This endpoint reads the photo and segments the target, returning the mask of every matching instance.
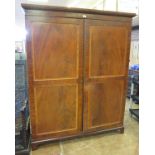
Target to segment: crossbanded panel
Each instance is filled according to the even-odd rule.
[[[121,121],[123,110],[123,94],[125,81],[124,80],[116,79],[107,79],[102,82],[103,83],[98,83],[88,84],[89,86],[87,98],[88,118],[87,116],[88,128],[92,128],[103,127],[103,129],[106,128],[111,125],[120,123]]]
[[[69,78],[69,79],[78,78],[79,56],[79,25],[74,24],[56,23],[50,23],[34,22],[32,28],[32,45],[33,49],[32,51],[33,57],[32,55],[33,60],[34,80],[62,79]]]
[[[127,30],[125,27],[121,26],[113,26],[109,25],[102,25],[90,26],[89,29],[89,36],[90,34],[89,41],[89,53],[90,51],[89,60],[89,74],[90,78],[100,77],[112,75],[124,75],[126,72],[126,64],[127,44]]]
[[[50,134],[54,133],[63,132],[71,130],[76,131],[78,128],[78,120],[77,122],[79,111],[80,113],[79,108],[80,103],[78,100],[78,86],[75,84],[71,85],[61,85],[43,86],[39,86],[35,87],[34,91],[35,97],[35,113],[37,118],[36,119],[36,131],[38,135],[46,134]]]

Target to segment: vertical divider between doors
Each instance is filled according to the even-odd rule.
[[[82,72],[82,132],[84,132],[84,117],[85,103],[84,89],[85,79],[85,19],[83,19],[83,51],[82,55],[83,53],[82,60],[83,58],[82,64],[83,66],[82,69],[83,67]]]
[[[88,34],[86,33],[88,33],[86,29],[87,25],[87,19],[83,19],[83,32],[84,30],[83,37],[83,43],[84,41],[83,48],[83,116],[82,114],[83,120],[82,124],[83,132],[85,132],[85,130],[87,127],[87,119],[86,121],[87,109],[86,94],[87,88],[86,90],[87,81],[87,77],[88,79],[87,74],[87,53],[88,55],[87,46],[88,46],[87,39],[88,35],[87,37]]]

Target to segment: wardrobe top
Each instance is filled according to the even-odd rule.
[[[54,11],[70,12],[73,13],[83,13],[92,14],[105,15],[118,16],[127,17],[131,17],[131,18],[135,16],[137,14],[133,13],[118,12],[110,11],[106,11],[98,10],[90,9],[78,8],[62,7],[55,6],[45,5],[31,4],[23,3],[21,4],[24,9],[27,10],[39,10]]]

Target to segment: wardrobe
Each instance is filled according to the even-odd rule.
[[[130,47],[131,25],[132,17],[136,15],[132,13],[113,12],[87,9],[73,8],[28,4],[21,4],[25,11],[25,21],[27,33],[26,46],[28,66],[29,100],[32,142],[33,150],[39,144],[49,141],[61,140],[101,133],[106,131],[115,130],[120,131],[122,134],[124,129],[123,124],[128,74],[129,55]]]

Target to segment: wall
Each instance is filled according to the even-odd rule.
[[[132,27],[131,40],[130,57],[130,66],[134,64],[139,64],[139,16],[137,16],[133,19],[132,23]]]

